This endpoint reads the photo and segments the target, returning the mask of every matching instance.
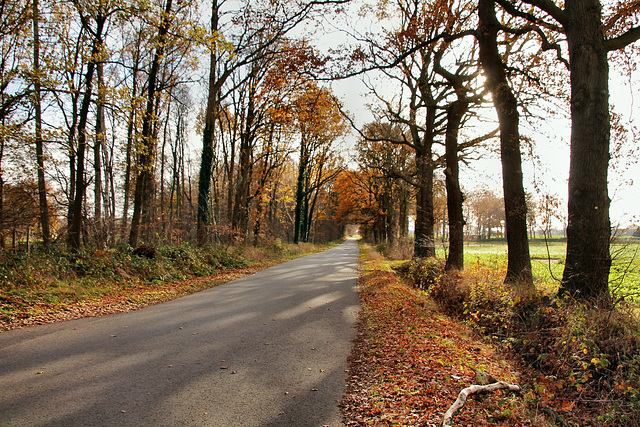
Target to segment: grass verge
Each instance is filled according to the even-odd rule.
[[[412,284],[432,296],[442,310],[466,325],[498,350],[516,366],[524,400],[530,414],[544,413],[549,421],[562,426],[640,426],[640,322],[637,315],[637,305],[619,300],[614,310],[604,310],[579,304],[557,297],[553,286],[543,281],[536,282],[538,293],[523,298],[511,287],[503,284],[507,261],[492,254],[470,265],[463,272],[455,275],[443,275],[441,263],[432,261],[403,263],[399,269]]]

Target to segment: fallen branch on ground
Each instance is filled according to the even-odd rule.
[[[502,389],[507,389],[516,392],[520,391],[520,386],[513,384],[511,384],[501,381],[485,385],[472,385],[464,389],[459,393],[458,397],[451,407],[447,411],[444,416],[441,426],[444,427],[453,427],[453,417],[465,404],[469,396],[475,393],[487,393]]]

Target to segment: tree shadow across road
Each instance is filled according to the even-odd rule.
[[[339,425],[340,415],[337,405],[344,390],[348,356],[355,333],[354,325],[359,305],[356,287],[357,273],[357,244],[351,241],[328,251],[297,259],[234,282],[170,302],[133,312],[12,331],[0,335],[0,410],[0,425],[125,425],[298,426]]]

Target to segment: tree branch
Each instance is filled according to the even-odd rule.
[[[565,26],[568,22],[568,16],[564,10],[557,6],[553,0],[521,0],[525,3],[532,5],[547,13],[562,25]]]
[[[622,49],[640,39],[640,27],[634,27],[617,37],[610,39],[605,40],[605,45],[608,51],[613,51]]]
[[[441,426],[444,427],[453,427],[453,417],[465,404],[469,396],[475,393],[484,393],[491,392],[502,389],[507,389],[516,392],[520,391],[520,386],[501,381],[495,383],[484,385],[472,385],[464,389],[459,393],[458,397],[452,406],[447,411],[444,416]]]
[[[530,13],[525,12],[520,10],[508,0],[495,0],[506,12],[515,17],[519,17],[524,19],[532,23],[538,24],[555,31],[561,32],[563,30],[557,26],[547,22],[536,16]]]

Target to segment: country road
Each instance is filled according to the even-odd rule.
[[[324,252],[296,259],[243,279],[167,303],[136,311],[15,330],[0,334],[0,426],[293,426],[342,426],[338,403],[344,391],[348,357],[355,334],[355,322],[359,306],[356,286],[358,245],[354,239]]]

